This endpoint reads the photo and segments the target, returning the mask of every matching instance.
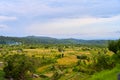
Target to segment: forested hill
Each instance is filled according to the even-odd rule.
[[[67,39],[59,39],[48,37],[38,37],[34,36],[20,37],[10,37],[0,36],[0,44],[101,44],[99,45],[105,44],[109,41],[105,40],[88,40],[74,39],[73,38]]]

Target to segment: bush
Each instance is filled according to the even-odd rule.
[[[113,62],[117,64],[120,64],[120,51],[118,51],[117,54],[113,54],[112,57]]]
[[[63,48],[59,47],[58,50],[60,52],[64,52],[65,50]]]
[[[94,69],[97,69],[95,70],[100,71],[106,69],[112,69],[114,67],[113,62],[110,56],[105,54],[101,54],[103,53],[99,54],[96,56],[96,60],[97,62],[92,64],[94,64]]]
[[[77,55],[77,59],[87,59],[87,56],[85,55]]]
[[[9,79],[12,78],[15,80],[26,80],[26,75],[28,71],[32,72],[36,71],[35,70],[34,60],[31,58],[23,54],[15,54],[13,55],[9,55],[9,56],[5,58],[5,68],[4,66],[5,77]]]
[[[102,71],[99,73],[93,74],[95,75],[91,76],[93,77],[88,80],[119,80],[117,79],[118,75],[119,71],[120,73],[120,65],[117,65],[114,69],[110,70],[106,70]]]
[[[118,50],[119,52],[120,49],[120,39],[116,41],[110,41],[108,45],[108,49],[116,54]]]

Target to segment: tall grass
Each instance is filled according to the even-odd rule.
[[[90,80],[118,80],[118,74],[120,74],[120,65],[118,65],[118,66],[114,68],[111,70],[107,70],[101,71],[100,73],[96,73],[95,76],[94,74]]]

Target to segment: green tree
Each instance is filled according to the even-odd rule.
[[[5,65],[4,70],[6,79],[7,78],[13,78],[15,80],[26,80],[26,75],[28,71],[33,72],[35,71],[35,67],[33,58],[31,58],[27,56],[24,54],[15,54],[13,55],[9,55],[9,56],[5,58]]]
[[[58,50],[60,52],[64,52],[65,50],[61,47],[59,47]]]
[[[111,58],[110,56],[103,53],[101,53],[97,55],[96,58],[97,62],[95,63],[95,67],[97,71],[100,71],[106,69],[112,69],[114,67],[112,63]]]
[[[109,50],[115,53],[117,52],[117,42],[115,41],[110,41],[108,47]]]
[[[116,54],[118,53],[116,52],[120,50],[120,39],[116,41],[110,41],[108,45],[108,49]]]

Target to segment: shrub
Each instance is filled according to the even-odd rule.
[[[87,56],[85,55],[77,55],[77,59],[87,59]]]
[[[13,55],[9,55],[9,56],[5,58],[5,65],[4,70],[6,79],[7,78],[13,78],[15,80],[26,80],[26,75],[28,71],[33,72],[35,71],[35,68],[34,61],[32,60],[33,59],[23,54],[15,54]]]
[[[116,41],[110,41],[108,45],[108,49],[116,54],[118,50],[119,52],[120,49],[120,39]]]
[[[113,62],[114,61],[112,61],[110,56],[105,54],[99,54],[96,56],[96,60],[97,62],[92,64],[94,64],[94,69],[97,69],[95,70],[100,71],[106,69],[110,69],[114,67]]]

